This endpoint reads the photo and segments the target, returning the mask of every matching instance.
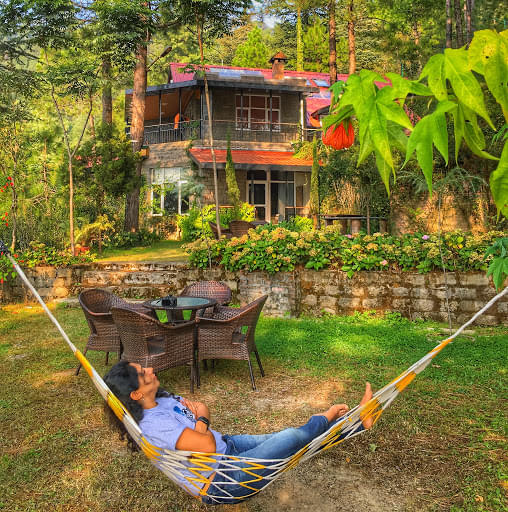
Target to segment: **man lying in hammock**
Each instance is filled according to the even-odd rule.
[[[288,428],[276,433],[261,435],[223,435],[210,428],[211,417],[209,409],[205,404],[167,393],[159,387],[159,381],[152,368],[142,368],[139,364],[120,361],[105,375],[104,380],[111,390],[125,406],[137,422],[147,440],[158,447],[173,450],[221,454],[265,460],[284,459],[294,454],[324,432],[350,409],[346,404],[334,404],[325,412],[312,416],[305,425],[297,428]],[[246,462],[235,462],[234,470],[210,473],[209,479],[211,483],[203,499],[203,503],[217,503],[210,496],[220,497],[220,503],[232,503],[240,501],[238,498],[253,494],[267,483],[266,477],[275,472],[276,468],[253,469]],[[195,476],[184,470],[180,483],[182,487],[195,494],[199,493],[200,489],[189,487],[189,478]],[[135,450],[137,447],[119,420],[111,413],[115,425],[127,439],[131,449]],[[372,397],[371,385],[367,382],[364,395],[359,405],[367,403]],[[369,429],[372,425],[372,418],[367,416],[357,430]],[[219,471],[221,465],[218,461],[211,466]],[[231,460],[227,460],[227,467],[231,469]],[[250,481],[247,486],[236,483]],[[264,476],[255,482],[257,474]],[[241,468],[249,468],[248,472]]]

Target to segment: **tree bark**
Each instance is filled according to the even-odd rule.
[[[134,78],[132,102],[132,113],[131,128],[132,148],[135,153],[140,151],[144,141],[144,123],[146,100],[147,74],[147,46],[149,39],[148,33],[146,39],[138,44],[136,56],[136,63],[134,73]],[[139,205],[140,187],[138,184],[133,190],[126,195],[125,216],[124,227],[125,231],[137,232],[139,228]],[[142,163],[140,160],[136,165],[136,176],[141,177]]]
[[[113,114],[112,101],[111,73],[111,64],[110,60],[108,56],[105,56],[102,62],[102,76],[104,83],[102,93],[102,122],[105,124],[112,124],[113,119],[112,114]]]
[[[456,38],[457,48],[463,47],[464,43],[464,38],[462,22],[463,11],[461,7],[461,0],[454,0],[454,13],[456,29]]]
[[[420,55],[420,29],[417,20],[414,20],[413,25],[413,37],[415,45],[418,49],[417,50],[417,74],[419,75],[422,69]]]
[[[354,74],[356,71],[356,61],[355,38],[355,31],[354,8],[354,0],[350,0],[348,7],[348,43],[349,65],[349,74]]]
[[[446,41],[445,45],[447,49],[452,47],[452,28],[451,7],[451,0],[446,0]]]
[[[329,63],[330,85],[331,85],[337,81],[336,44],[336,0],[329,0],[328,7],[329,40]]]
[[[464,7],[465,25],[466,39],[466,43],[469,47],[470,41],[471,43],[473,29],[472,22],[472,13],[474,6],[474,0],[465,0]]]
[[[301,13],[301,9],[298,5],[297,10],[296,34],[297,40],[297,61],[296,65],[297,71],[303,71],[303,43],[302,24]]]

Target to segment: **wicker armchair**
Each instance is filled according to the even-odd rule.
[[[186,286],[180,295],[184,296],[197,297],[202,298],[215,299],[218,305],[226,305],[231,302],[232,294],[231,289],[225,283],[217,281],[199,281]],[[209,308],[207,309],[211,310],[214,308]]]
[[[213,222],[209,221],[209,225],[216,239],[219,239],[217,224]],[[230,230],[221,227],[221,235],[226,237],[227,238],[232,238],[232,234]]]
[[[105,290],[99,289],[87,289],[79,294],[79,301],[90,329],[90,335],[83,353],[86,354],[87,350],[106,351],[106,365],[108,361],[109,352],[117,352],[120,359],[121,351],[121,345],[119,336],[111,314],[111,307],[121,307],[130,308],[144,313],[151,314],[151,311],[140,305],[127,302],[119,297]],[[75,374],[78,375],[82,364],[78,364]]]
[[[162,323],[152,317],[130,309],[118,307],[112,307],[112,313],[123,347],[122,359],[139,364],[144,367],[152,367],[155,373],[178,366],[189,365],[191,369],[190,382],[190,391],[194,393],[194,382],[197,378],[195,374],[196,367],[194,350],[195,332],[196,324],[195,320],[174,325]]]
[[[241,220],[234,220],[230,222],[230,229],[233,237],[240,237],[248,233],[249,229],[255,229],[256,227],[255,225],[249,222]]]
[[[266,295],[241,308],[232,308],[224,306],[217,306],[212,318],[206,317],[198,317],[198,362],[209,359],[231,359],[244,360],[248,362],[251,381],[253,389],[256,390],[255,382],[249,353],[254,352],[262,377],[264,373],[255,342],[255,330],[261,311],[268,296]]]

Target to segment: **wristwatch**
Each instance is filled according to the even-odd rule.
[[[197,418],[196,422],[200,421],[204,423],[206,426],[208,431],[210,424],[210,423],[209,419],[203,416],[201,416]]]

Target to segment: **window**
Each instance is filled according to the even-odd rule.
[[[236,94],[236,129],[270,131],[270,96],[266,95],[244,95]],[[271,119],[273,131],[280,131],[280,96],[272,96],[271,101]]]
[[[165,213],[177,213],[179,214],[187,212],[189,208],[189,195],[185,188],[187,181],[185,178],[185,172],[183,168],[179,167],[175,168],[154,168],[150,170],[151,186],[151,192],[150,196],[152,207],[152,216],[161,216]]]

